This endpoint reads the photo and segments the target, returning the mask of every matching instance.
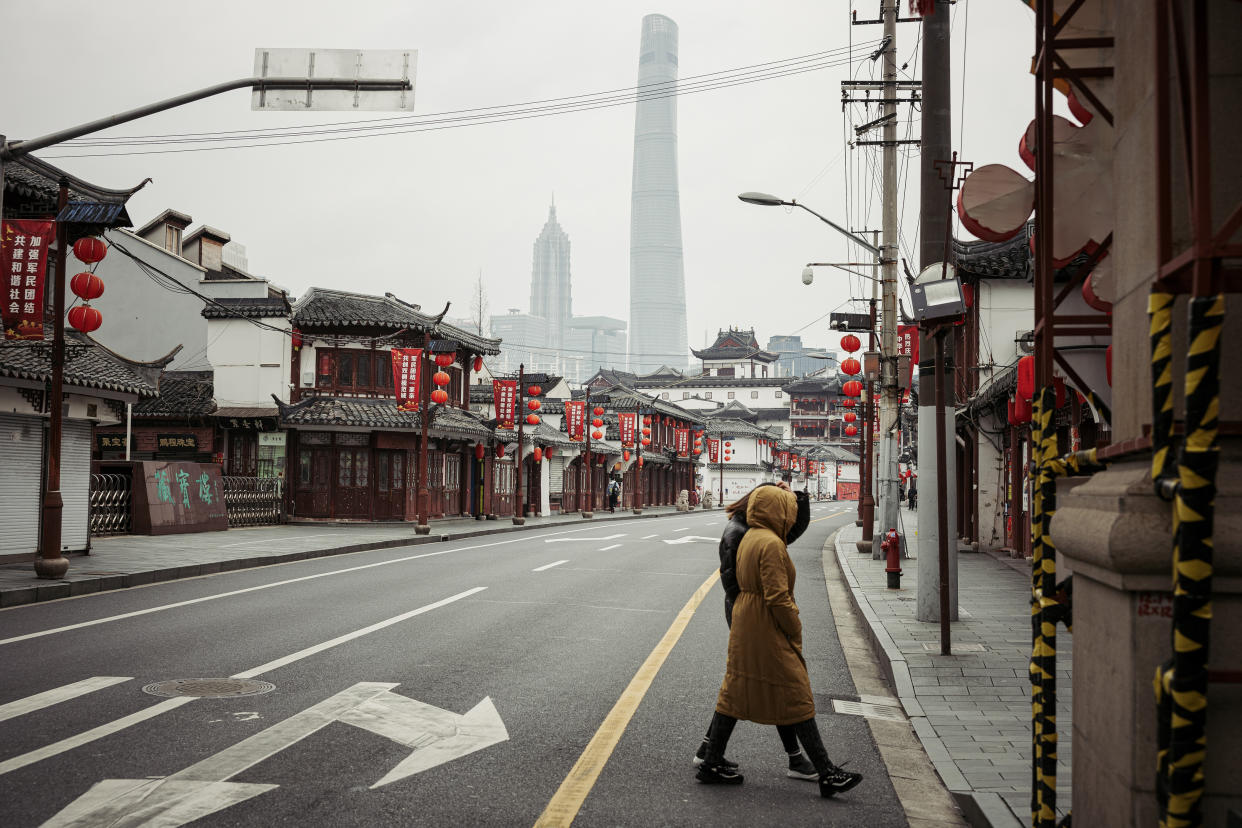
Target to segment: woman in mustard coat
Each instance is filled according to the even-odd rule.
[[[706,783],[741,784],[743,776],[722,761],[728,740],[738,718],[764,724],[793,726],[800,742],[819,773],[820,794],[826,797],[848,790],[861,782],[862,775],[845,771],[831,763],[816,727],[814,701],[802,649],[802,626],[793,594],[796,571],[784,541],[797,517],[797,503],[794,494],[774,486],[764,486],[751,493],[746,516],[749,528],[738,549],[736,574],[740,592],[734,603],[725,677],[719,693],[705,760],[696,777]]]

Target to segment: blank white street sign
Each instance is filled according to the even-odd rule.
[[[407,80],[414,84],[418,50],[282,49],[258,48],[255,55],[254,76],[270,78],[304,78],[364,80]],[[414,111],[414,93],[412,89],[395,91],[361,91],[346,89],[317,90],[297,89],[255,89],[252,93],[252,110],[278,111]]]

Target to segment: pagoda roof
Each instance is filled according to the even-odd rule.
[[[495,355],[500,353],[500,340],[480,336],[442,321],[442,316],[430,316],[421,312],[420,306],[404,302],[391,294],[380,297],[321,288],[312,288],[293,305],[293,324],[304,330],[332,327],[374,327],[429,332],[434,338],[454,340],[474,354]]]
[[[773,362],[780,358],[779,354],[763,350],[758,342],[753,329],[745,330],[730,328],[719,331],[717,339],[712,345],[701,350],[690,349],[694,356],[702,360],[727,360],[748,359],[768,363]]]

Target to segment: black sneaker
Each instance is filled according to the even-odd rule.
[[[828,798],[851,789],[861,782],[863,778],[861,774],[847,771],[834,765],[828,773],[819,777],[819,783],[820,793],[822,797]]]
[[[787,775],[790,778],[803,780],[814,781],[818,779],[819,775],[813,764],[805,755],[800,752],[789,757],[789,764]]]
[[[707,742],[702,742],[696,752],[693,762],[695,767],[699,767],[705,762],[706,758]],[[727,759],[723,758],[720,763],[725,766],[732,769],[736,769],[738,764]]]
[[[743,783],[744,776],[736,771],[737,766],[723,763],[717,764],[704,763],[699,766],[696,777],[700,782],[707,784],[716,784],[739,785]]]

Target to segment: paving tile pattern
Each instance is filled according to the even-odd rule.
[[[988,555],[962,552],[958,557],[960,620],[951,625],[952,656],[940,655],[940,624],[916,620],[918,562],[913,558],[902,562],[901,590],[888,590],[884,563],[855,551],[862,529],[849,525],[837,535],[837,556],[857,603],[871,626],[877,654],[888,661],[896,691],[919,737],[947,787],[956,793],[1000,796],[1015,816],[1015,824],[1029,824],[1032,771],[1030,682],[1028,668],[1031,640],[1029,575]],[[1058,813],[1067,813],[1070,802],[1072,684],[1071,679],[1072,637],[1062,629],[1058,635]]]

